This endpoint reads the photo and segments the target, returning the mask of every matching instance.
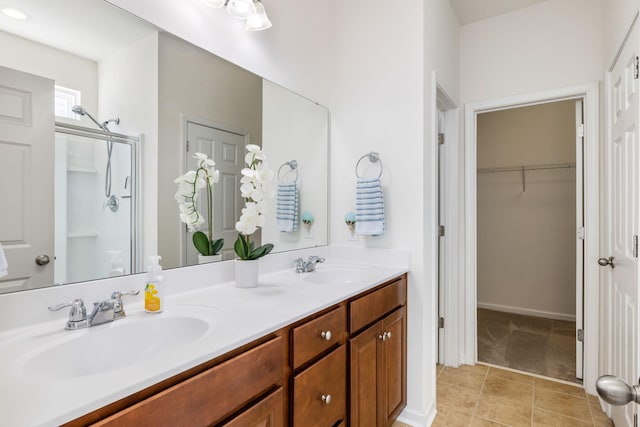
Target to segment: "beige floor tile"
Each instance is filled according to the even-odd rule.
[[[470,427],[504,427],[505,425],[506,424],[502,424],[489,420],[488,420],[474,416],[471,422]]]
[[[440,364],[436,365],[436,377],[437,377],[441,374],[445,367],[444,365],[438,365]]]
[[[461,365],[457,368],[451,368],[454,369],[459,370],[467,372],[473,372],[473,373],[485,375],[488,371],[489,370],[489,366],[481,364],[478,364],[474,365]]]
[[[443,382],[438,380],[437,385],[437,406],[439,410],[441,404],[465,413],[472,414],[479,396],[479,390],[472,389]]]
[[[549,411],[588,422],[592,421],[591,413],[586,398],[577,397],[540,388],[535,389],[534,408]]]
[[[392,425],[392,427],[412,427],[404,423],[397,421],[395,421]]]
[[[538,388],[557,392],[567,394],[578,397],[586,398],[586,394],[583,388],[579,386],[575,386],[562,383],[555,381],[538,378],[536,378],[534,383],[537,390]]]
[[[594,424],[597,427],[607,427],[612,426],[612,423],[604,411],[601,410],[600,403],[596,399],[595,403],[593,400],[589,399],[589,406],[591,410],[591,413]]]
[[[533,422],[533,427],[582,427],[591,426],[591,423],[568,417],[539,409],[534,409]]]
[[[531,405],[533,393],[533,385],[526,384],[521,382],[509,380],[497,377],[490,377],[488,376],[482,389],[482,393],[493,397],[506,399],[526,405]]]
[[[514,381],[522,382],[528,384],[533,384],[535,377],[528,375],[520,373],[502,369],[491,367],[487,375],[489,377],[497,377],[506,379]]]
[[[444,405],[438,404],[438,412],[434,421],[431,427],[468,427],[471,420],[471,414],[466,414]]]
[[[502,423],[514,427],[530,427],[531,424],[532,410],[531,406],[517,403],[507,400],[483,394],[478,402],[474,416],[480,417],[484,419]]]
[[[586,395],[588,399],[590,405],[594,405],[592,404],[598,405],[599,408],[600,402],[598,396],[590,394],[587,393]]]
[[[483,385],[486,375],[477,373],[469,369],[458,369],[445,367],[443,371],[438,377],[438,381],[465,387],[479,391]]]

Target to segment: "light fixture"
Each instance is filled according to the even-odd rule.
[[[201,0],[204,5],[215,8],[219,8],[226,7],[229,14],[237,18],[246,20],[246,24],[245,29],[248,31],[260,31],[270,28],[272,24],[266,14],[266,12],[261,0]]]
[[[4,15],[10,18],[18,20],[26,20],[28,16],[23,12],[17,9],[11,8],[4,8],[1,10]]]
[[[247,18],[245,30],[249,31],[259,31],[264,30],[270,28],[272,24],[266,14],[265,8],[260,0],[259,0],[254,3],[255,13]]]

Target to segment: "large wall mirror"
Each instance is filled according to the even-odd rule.
[[[326,108],[191,44],[101,0],[24,0],[3,6],[18,8],[27,19],[15,19],[0,14],[0,158],[0,242],[8,263],[8,275],[0,278],[0,294],[145,271],[146,256],[160,253],[165,269],[198,263],[190,233],[180,221],[174,179],[196,165],[193,156],[197,151],[213,158],[221,176],[213,191],[213,238],[225,238],[221,259],[233,259],[234,227],[244,203],[238,190],[246,143],[261,145],[276,176],[272,184],[295,182],[299,193],[296,228],[276,219],[276,199],[271,200],[268,222],[255,238],[275,244],[275,252],[327,245],[329,112]],[[301,221],[302,213],[314,220],[308,225]]]

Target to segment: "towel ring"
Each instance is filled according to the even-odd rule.
[[[297,182],[298,178],[298,168],[297,170],[298,165],[296,160],[292,160],[284,163],[279,167],[278,172],[278,181],[282,180],[281,179],[281,172],[284,167],[287,166],[292,170],[295,171],[295,178],[293,182]]]
[[[356,176],[356,177],[360,178],[364,178],[358,174],[358,167],[362,160],[366,158],[368,158],[371,163],[375,163],[378,162],[380,166],[380,171],[377,177],[378,178],[380,178],[382,174],[383,170],[383,164],[380,158],[379,153],[375,152],[372,151],[362,156],[358,161],[355,168]]]

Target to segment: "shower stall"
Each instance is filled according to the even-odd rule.
[[[141,138],[110,132],[107,126],[108,122],[97,123],[100,130],[62,123],[56,123],[55,134],[55,264],[54,283],[69,283],[139,272],[138,227],[139,216],[138,177],[138,148]],[[84,116],[86,111],[74,111]]]

